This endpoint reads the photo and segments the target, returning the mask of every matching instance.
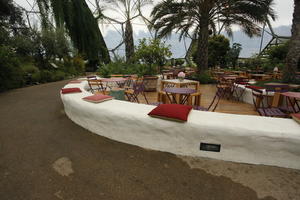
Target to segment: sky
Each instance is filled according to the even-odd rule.
[[[277,21],[271,23],[274,28],[283,25],[288,25],[292,24],[293,6],[293,4],[294,0],[274,0],[275,5],[274,6],[274,10],[276,11],[277,15]],[[32,5],[33,1],[34,0],[15,0],[13,1],[27,9],[31,8],[30,7],[27,2],[31,3]],[[136,23],[133,28],[137,32],[141,30],[146,30],[146,26],[140,24],[143,22],[136,20],[135,23]],[[103,24],[105,25],[100,25],[100,27],[104,33],[105,34],[106,34],[108,30],[114,30],[116,26],[115,27],[111,25],[107,25]],[[114,18],[118,18],[121,19],[121,18],[117,13],[110,11],[106,10],[105,14],[110,15]],[[151,7],[148,6],[143,9],[143,14],[148,17],[151,11]],[[160,1],[161,0],[154,0],[154,4]],[[94,0],[87,0],[87,2],[94,2]],[[90,6],[92,8],[91,3]]]
[[[274,0],[274,10],[276,11],[277,17],[276,21],[272,21],[271,23],[274,28],[281,26],[288,26],[292,24],[293,6],[294,0]],[[120,30],[121,28],[119,24],[107,24],[102,22],[99,26],[105,38],[107,44],[110,49],[115,47],[121,42],[122,38]],[[260,44],[260,38],[254,38],[250,39],[244,34],[240,38],[235,35],[232,39],[231,37],[231,42],[237,42],[242,44],[243,48],[241,54],[244,57],[248,57],[259,52],[258,48]],[[142,36],[147,37],[149,36],[147,28],[144,22],[137,18],[133,22],[134,38],[137,39]],[[177,39],[172,42],[171,40],[166,40],[171,43],[173,55],[179,57],[185,54],[185,50],[187,44],[180,42]],[[112,18],[116,19],[120,21],[125,21],[119,13],[115,12],[110,9],[105,9],[104,14]],[[13,0],[14,2],[27,9],[30,9],[28,2],[31,4],[35,1],[33,0]],[[148,18],[154,5],[143,7],[142,11],[144,16]],[[96,10],[92,4],[96,0],[86,0],[90,7],[92,11]],[[118,49],[118,53],[124,55],[124,47]],[[238,31],[238,27],[233,27],[233,31]],[[155,4],[162,0],[153,0]],[[36,21],[37,17],[36,16],[31,18]],[[265,38],[263,42],[268,42]],[[283,28],[286,30],[286,27]]]

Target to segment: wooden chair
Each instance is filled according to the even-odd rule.
[[[144,80],[136,80],[133,84],[132,88],[129,88],[125,90],[125,96],[127,97],[128,101],[132,102],[136,102],[139,103],[139,101],[138,97],[141,93],[145,99],[147,104],[149,104],[148,100],[145,94],[145,87],[143,81]]]
[[[88,84],[91,92],[93,93],[97,92],[101,92],[101,93],[105,94],[106,88],[100,80],[94,79],[88,79]]]
[[[233,94],[237,101],[240,101],[243,95],[246,90],[246,87],[249,86],[249,79],[247,78],[238,77],[235,81],[233,87]],[[239,87],[239,85],[243,85],[245,87]]]
[[[193,106],[193,109],[196,110],[205,111],[209,111],[214,112],[216,109],[222,96],[223,96],[223,93],[222,88],[218,88],[217,86],[217,90],[215,95],[212,101],[208,107],[207,108],[202,106]]]
[[[268,104],[268,99],[266,102],[263,94],[263,91],[261,90],[252,88],[253,102],[255,108],[257,112],[258,112],[260,116],[273,117],[280,117],[284,118],[288,117],[288,115],[284,113],[278,108],[272,107]],[[267,102],[267,106],[266,104]]]
[[[273,96],[272,102],[270,102],[270,98],[267,98],[268,104],[271,105],[271,104],[274,100],[274,98],[278,98],[278,100],[276,101],[280,102],[280,93],[288,92],[290,88],[289,85],[281,84],[277,84],[279,85],[265,85],[266,91],[267,96],[271,96],[270,92],[271,94],[272,92]],[[285,104],[286,105],[278,105],[278,108],[285,113],[293,113],[294,111],[293,107],[291,107],[295,105],[291,105],[287,104],[290,102],[286,101]],[[277,97],[276,95],[277,92]]]

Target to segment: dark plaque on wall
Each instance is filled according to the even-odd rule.
[[[221,148],[221,145],[219,144],[214,144],[204,143],[200,143],[200,150],[205,151],[220,152]]]

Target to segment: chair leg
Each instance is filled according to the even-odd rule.
[[[133,96],[136,102],[139,103],[140,103],[137,95],[135,94],[133,94]]]
[[[147,104],[149,104],[148,100],[144,92],[143,91],[143,95],[145,99]]]

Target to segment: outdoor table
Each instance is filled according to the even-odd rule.
[[[189,86],[193,86],[196,92],[194,93],[196,94],[192,94],[192,97],[195,97],[195,104],[200,104],[201,93],[199,92],[200,88],[200,85],[198,81],[190,80],[185,79],[181,81],[178,79],[170,79],[166,80],[162,80],[161,82],[160,91],[158,92],[158,96],[157,98],[159,102],[165,102],[165,98],[166,96],[164,93],[164,88],[168,88],[172,87],[179,88],[186,88]],[[190,97],[189,102],[191,105],[192,99]],[[197,102],[196,100],[197,98]]]
[[[289,102],[293,109],[294,113],[300,112],[300,106],[298,102],[299,100],[300,102],[300,92],[284,92],[286,93],[282,93],[280,94],[286,97],[288,102]],[[298,110],[299,111],[296,111],[295,106],[297,106]]]
[[[235,75],[231,75],[229,76],[224,76],[223,79],[226,80],[235,80],[239,77]]]
[[[212,72],[219,75],[226,73],[223,71],[214,71],[216,72]]]
[[[272,107],[278,107],[280,104],[282,102],[280,96],[281,98],[281,93],[279,92],[275,92],[273,96],[272,105]],[[280,88],[280,84],[281,85],[285,86],[289,84],[279,83],[271,83],[273,82],[264,84],[266,86],[276,86],[276,89],[277,87],[280,91],[282,88]]]
[[[187,88],[165,88],[164,91],[166,92],[167,96],[171,103],[178,104],[185,104],[187,101],[190,95],[196,92],[196,90],[195,89]],[[171,97],[172,95],[172,99]]]
[[[109,83],[115,83],[120,87],[121,87],[123,83],[127,80],[129,79],[126,78],[103,78],[105,79],[100,79],[101,82],[105,82],[107,87],[109,87],[110,89],[113,87],[109,86]]]
[[[266,77],[268,77],[268,75],[262,74],[250,74],[251,78],[252,78],[256,80],[262,80]]]
[[[164,72],[163,75],[163,79],[168,79],[173,78],[173,73],[171,72]]]
[[[198,91],[199,91],[200,85],[198,81],[190,80],[185,79],[181,81],[178,79],[170,79],[166,80],[162,80],[161,83],[160,91],[164,91],[162,90],[168,85],[173,85],[175,87],[180,88],[190,86],[190,85],[195,86],[195,90]]]

